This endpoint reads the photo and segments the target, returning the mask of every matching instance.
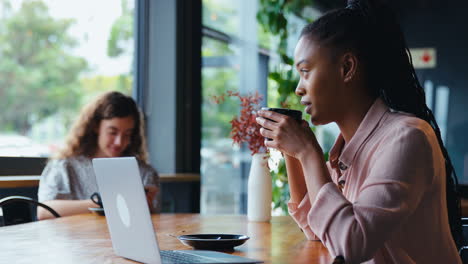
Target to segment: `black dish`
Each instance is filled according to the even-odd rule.
[[[184,244],[190,246],[196,249],[224,250],[231,250],[235,247],[243,244],[250,238],[244,235],[226,234],[192,234],[190,235],[184,235],[176,237]]]

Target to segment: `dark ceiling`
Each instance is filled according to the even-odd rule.
[[[391,6],[392,6],[397,10],[411,9],[428,10],[430,9],[435,10],[442,5],[446,5],[449,3],[455,4],[459,1],[464,1],[462,0],[447,0],[443,1],[433,0],[374,0],[377,1],[381,1],[386,2]],[[312,2],[319,10],[323,11],[332,10],[330,9],[345,7],[347,4],[348,0],[312,0]]]
[[[311,2],[319,9],[319,10],[324,11],[330,10],[336,8],[345,7],[347,2],[346,0],[315,0]]]

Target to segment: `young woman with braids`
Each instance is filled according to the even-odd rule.
[[[65,148],[54,158],[49,161],[41,176],[38,193],[39,200],[53,208],[62,216],[89,212],[88,207],[99,207],[89,198],[93,193],[98,191],[97,185],[92,164],[92,158],[108,157],[135,156],[138,161],[143,182],[147,191],[147,197],[150,210],[155,212],[157,207],[155,200],[158,191],[159,179],[157,172],[147,163],[146,141],[144,135],[144,125],[142,116],[134,100],[130,97],[118,92],[106,92],[97,98],[83,109],[68,137]],[[44,219],[54,217],[47,211],[38,207],[38,219]]]
[[[309,240],[320,239],[333,256],[343,256],[347,263],[461,263],[455,244],[462,243],[459,204],[452,164],[441,139],[439,129],[432,113],[425,104],[424,92],[417,79],[403,35],[394,15],[386,5],[363,1],[351,1],[346,8],[331,11],[304,28],[295,50],[295,65],[300,77],[296,92],[314,124],[318,125],[336,122],[341,132],[330,152],[330,161],[325,163],[321,148],[306,121],[299,123],[288,117],[271,111],[261,111],[256,121],[262,126],[261,135],[273,139],[264,142],[269,147],[279,149],[285,155],[291,196],[289,207],[290,213]]]

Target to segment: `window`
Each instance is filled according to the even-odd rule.
[[[237,214],[245,212],[247,171],[246,166],[250,160],[250,152],[233,145],[229,134],[231,126],[229,122],[239,111],[239,103],[235,100],[227,100],[221,104],[216,104],[211,101],[213,96],[218,96],[228,91],[251,92],[261,90],[259,83],[255,77],[260,74],[262,67],[267,73],[267,63],[258,63],[260,55],[256,40],[256,33],[257,24],[255,16],[256,8],[251,1],[203,0],[203,26],[202,59],[203,63],[202,72],[202,131],[201,154],[201,175],[202,179],[201,192],[201,212],[208,214]],[[266,84],[266,75],[262,76]]]
[[[245,93],[257,91],[265,97],[263,104],[272,107],[282,107],[280,102],[285,96],[285,86],[291,89],[291,82],[295,73],[291,66],[281,62],[281,56],[275,53],[280,45],[279,36],[272,36],[270,32],[265,32],[257,20],[257,10],[264,10],[265,1],[257,1],[203,0],[203,21],[204,33],[202,49],[203,60],[202,77],[202,92],[203,96],[202,111],[202,133],[201,166],[202,185],[201,194],[201,213],[228,214],[246,213],[246,186],[251,159],[249,151],[232,145],[232,140],[229,136],[231,126],[229,122],[239,111],[239,104],[234,100],[227,100],[221,104],[212,104],[209,99],[229,90]],[[289,34],[287,40],[287,51],[289,58],[293,55],[295,44],[302,28],[308,22],[292,13],[288,14],[287,25]],[[315,128],[316,134],[323,148],[328,151],[333,143],[338,130],[336,126],[331,125],[323,127]],[[273,151],[270,166],[275,171],[277,179],[273,174],[273,184],[277,186],[275,206],[277,200],[284,199],[283,194],[288,187],[278,180],[278,166],[281,155]],[[292,108],[301,109],[298,96],[292,95],[286,103]],[[285,79],[281,87],[277,77],[274,82],[268,75],[273,72],[277,74],[284,74]],[[307,17],[311,18],[319,15],[318,11],[308,6]],[[283,211],[275,210],[278,214],[284,213],[284,207]],[[284,95],[278,94],[281,88]],[[307,120],[308,116],[302,116]]]
[[[60,148],[70,127],[82,106],[101,92],[109,90],[118,90],[127,94],[132,94],[133,32],[134,0],[102,0],[98,1],[88,0],[79,1],[67,0],[7,0],[0,2],[0,98],[0,125],[0,156],[21,157],[48,157]]]

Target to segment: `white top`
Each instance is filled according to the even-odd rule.
[[[38,199],[40,202],[52,200],[80,200],[89,199],[92,194],[99,191],[94,172],[91,159],[83,156],[79,156],[65,159],[50,160],[41,175],[38,193]],[[148,165],[142,162],[138,162],[141,177],[144,185],[151,185],[159,187],[159,176],[155,169]],[[156,201],[151,211],[155,211],[160,201]]]

